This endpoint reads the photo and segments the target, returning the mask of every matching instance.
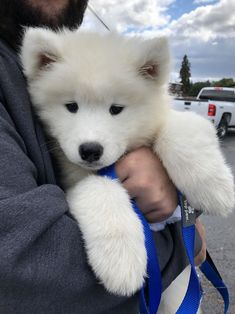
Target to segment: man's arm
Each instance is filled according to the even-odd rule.
[[[87,263],[82,238],[77,223],[66,214],[68,207],[62,190],[54,185],[47,185],[37,186],[37,171],[34,165],[27,155],[23,140],[17,132],[4,106],[0,102],[0,233],[0,312],[10,314],[17,313],[21,314],[42,313],[58,314],[63,313],[121,313],[123,309],[127,309],[128,313],[137,313],[138,306],[137,297],[127,299],[109,295],[97,282]]]

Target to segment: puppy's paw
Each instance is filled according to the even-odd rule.
[[[211,171],[211,175],[206,178],[202,181],[195,185],[196,194],[191,191],[188,191],[188,199],[190,203],[193,207],[198,208],[202,208],[205,212],[209,214],[220,215],[225,217],[231,213],[234,209],[235,200],[234,195],[234,180],[232,172],[230,168],[226,164],[224,160],[223,161],[221,155],[221,163],[218,163],[217,166],[218,171]],[[208,170],[209,168],[209,164],[208,162]]]
[[[109,292],[123,296],[131,296],[143,286],[146,275],[146,252],[142,238],[137,236],[134,240],[133,237],[125,234],[126,233],[116,227],[115,233],[106,238],[91,242],[87,245],[89,261],[96,275]]]
[[[225,160],[219,145],[215,129],[211,123],[198,115],[191,112],[176,112],[171,110],[168,121],[159,134],[154,147],[155,151],[160,157],[172,180],[179,190],[185,194],[190,204],[196,208],[201,209],[210,214],[228,215],[234,209],[234,180],[232,172]]]
[[[144,234],[142,224],[132,208],[128,194],[118,181],[112,180],[108,178],[95,176],[89,176],[68,192],[67,198],[70,206],[71,211],[77,220],[83,234],[89,263],[98,279],[99,279],[109,292],[119,295],[126,296],[132,295],[141,288],[144,282],[146,274],[147,256],[145,246]]]

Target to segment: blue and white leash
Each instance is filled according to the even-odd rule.
[[[199,308],[202,296],[202,292],[201,287],[194,263],[194,250],[195,228],[195,222],[196,218],[194,209],[190,206],[184,196],[180,193],[178,193],[179,204],[181,208],[182,218],[182,235],[189,262],[191,266],[191,271],[188,288],[184,298],[176,314],[196,314]],[[144,216],[133,200],[132,205],[134,210],[143,224],[145,238],[145,242],[148,260],[147,263],[147,271],[148,277],[146,281],[145,287],[142,288],[140,292],[140,314],[156,314],[160,303],[162,290],[161,289],[161,274],[159,266],[156,248],[153,238],[152,232]],[[208,252],[207,253],[207,258],[200,268],[206,277],[220,293],[224,301],[224,314],[227,313],[229,305],[229,295],[228,290],[213,262]],[[112,179],[117,179],[117,177],[114,166],[110,166],[99,171],[100,175],[109,177]]]
[[[182,225],[182,237],[184,242],[185,248],[191,268],[190,278],[187,290],[184,298],[176,314],[189,314],[197,313],[200,305],[202,295],[201,288],[197,272],[195,267],[194,260],[194,248],[195,230],[196,214],[194,210],[188,203],[184,196],[180,193],[178,193],[178,201],[181,208],[182,220],[181,219]]]

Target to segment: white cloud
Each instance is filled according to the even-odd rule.
[[[176,66],[174,71],[177,72],[182,58],[185,53],[189,55],[192,65],[192,72],[193,76],[203,78],[214,77],[216,78],[226,76],[235,77],[235,1],[227,0],[222,0],[212,3],[212,0],[195,0],[200,6],[188,13],[183,14],[180,18],[173,21],[167,10],[176,0],[93,0],[90,3],[102,18],[111,28],[125,33],[140,34],[146,37],[152,37],[162,35],[169,36],[172,44],[173,53],[176,58]],[[87,10],[87,15],[83,27],[98,30],[104,30],[104,27]]]
[[[177,0],[118,0],[94,0],[89,2],[92,7],[107,23],[112,29],[116,29],[121,32],[124,32],[131,29],[140,29],[161,27],[168,24],[170,20],[170,16],[166,14],[166,10],[170,4],[171,4]],[[97,25],[96,21],[85,18],[85,27],[92,27],[92,24]]]
[[[179,19],[171,21],[171,22],[161,28],[154,28],[150,30],[146,30],[142,34],[148,37],[151,37],[159,35],[165,35],[170,36],[173,40],[181,42],[189,41],[197,39],[206,42],[212,41],[216,42],[218,38],[219,39],[235,39],[235,1],[225,0],[221,0],[220,2],[212,5],[201,6],[190,12],[182,15]]]
[[[221,0],[218,4],[203,6],[196,9],[187,14],[182,15],[178,20],[171,22],[169,27],[173,36],[178,37],[178,39],[185,39],[196,38],[207,42],[211,40],[215,41],[216,39],[221,38],[235,38],[235,1],[225,0]]]
[[[155,36],[160,34],[171,36],[178,40],[188,40],[192,38],[196,38],[206,42],[211,40],[216,41],[217,38],[235,38],[235,1],[225,0],[221,0],[217,3],[198,7],[190,12],[182,15],[179,19],[171,21],[170,15],[165,11],[175,0],[127,0],[119,0],[119,3],[115,0],[94,0],[90,3],[95,10],[112,29],[116,29],[121,32],[128,32],[139,33],[146,36]],[[97,27],[97,20],[91,18],[90,14],[88,11],[89,18],[86,18],[84,25],[87,28]],[[194,0],[203,2],[212,0]]]
[[[194,0],[194,2],[192,3],[197,4],[206,4],[215,2],[217,0]]]

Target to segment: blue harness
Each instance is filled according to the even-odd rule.
[[[196,218],[194,209],[190,206],[184,196],[180,193],[178,193],[178,201],[181,208],[182,218],[182,235],[186,251],[191,268],[189,283],[185,296],[176,314],[196,314],[199,308],[202,296],[202,291],[198,276],[195,268],[194,257],[195,222]],[[152,233],[146,220],[134,201],[132,201],[132,206],[142,223],[144,229],[146,252],[147,250],[147,271],[148,277],[146,280],[145,285],[140,291],[140,314],[156,314],[160,303],[162,291],[161,286],[161,275],[156,248],[154,242]],[[229,305],[229,295],[228,290],[212,260],[208,252],[207,253],[206,261],[199,267],[206,277],[214,286],[218,290],[224,301],[224,314],[227,313]],[[112,179],[117,179],[114,166],[110,166],[99,171],[100,175],[109,177]]]

